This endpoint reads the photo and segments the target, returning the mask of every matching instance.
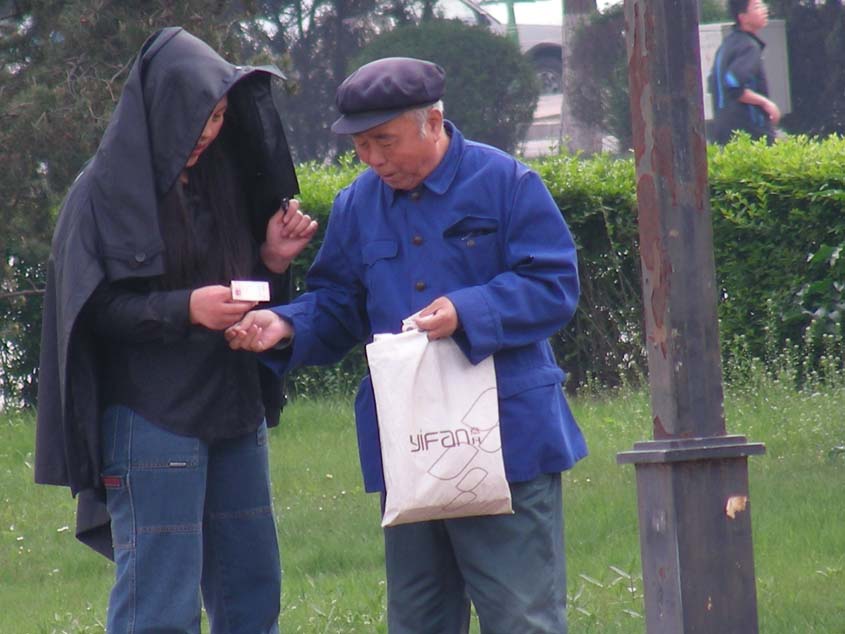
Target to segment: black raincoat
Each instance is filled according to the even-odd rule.
[[[248,67],[229,64],[203,42],[177,26],[161,30],[147,40],[137,56],[99,148],[73,184],[61,208],[53,238],[44,304],[41,348],[34,480],[39,483],[67,486],[78,499],[76,537],[99,552],[112,558],[109,519],[100,480],[99,418],[102,410],[97,347],[104,344],[78,325],[81,310],[100,282],[160,276],[164,271],[164,245],[158,222],[158,200],[172,187],[184,167],[217,101],[228,94],[227,139],[246,188],[250,224],[258,244],[262,243],[267,223],[283,199],[298,193],[298,186],[280,116],[271,94],[271,79],[282,76],[276,67]],[[267,424],[277,424],[283,402],[281,382],[264,368],[260,370]]]

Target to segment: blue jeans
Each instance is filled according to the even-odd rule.
[[[510,484],[514,515],[483,516],[412,523],[384,528],[387,577],[389,634],[466,634],[470,625],[470,600],[476,609],[482,634],[566,634],[566,587],[561,478],[559,474],[545,474],[529,482]]]
[[[198,439],[176,435],[160,428],[124,406],[108,407],[102,421],[103,482],[106,487],[116,565],[116,580],[109,599],[107,630],[108,634],[199,634],[202,596],[213,634],[277,634],[281,586],[280,560],[271,500],[267,448],[267,430],[264,424],[254,433],[208,445]]]

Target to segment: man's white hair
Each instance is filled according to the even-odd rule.
[[[408,114],[414,117],[418,122],[420,130],[420,134],[423,138],[427,134],[425,126],[429,112],[433,110],[438,110],[442,115],[444,112],[443,100],[438,100],[436,103],[426,106],[408,111]]]

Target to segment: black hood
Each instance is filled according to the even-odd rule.
[[[192,152],[215,105],[225,95],[229,95],[230,104],[226,123],[217,142],[232,144],[236,162],[245,175],[247,187],[258,198],[252,207],[254,228],[276,210],[281,198],[298,194],[298,186],[283,129],[272,102],[271,78],[284,78],[277,68],[231,65],[205,43],[179,27],[169,27],[151,36],[140,50],[98,150],[85,172],[90,180],[92,204],[106,262],[106,274],[110,280],[130,277],[160,275],[163,271],[163,241],[159,231],[157,203],[174,184]]]

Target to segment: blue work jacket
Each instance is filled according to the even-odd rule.
[[[587,453],[585,441],[570,411],[561,388],[565,373],[556,365],[548,338],[569,322],[575,312],[579,291],[576,249],[560,211],[539,176],[512,157],[492,147],[466,140],[455,126],[446,121],[450,143],[444,158],[418,189],[411,192],[395,191],[381,181],[374,171],[368,169],[336,197],[320,251],[307,275],[308,291],[290,304],[272,309],[295,326],[294,342],[285,355],[269,355],[264,359],[280,373],[304,365],[335,363],[357,343],[370,341],[374,333],[400,333],[403,320],[444,294],[454,303],[461,324],[455,340],[473,364],[493,354],[499,393],[500,426],[506,474],[510,482],[528,481],[543,473],[566,471]],[[367,492],[384,490],[376,410],[369,375],[361,383],[355,405],[360,460]]]

